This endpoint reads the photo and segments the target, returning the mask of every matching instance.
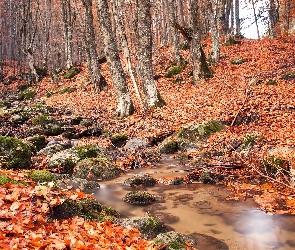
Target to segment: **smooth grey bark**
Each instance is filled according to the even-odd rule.
[[[114,35],[112,31],[111,18],[110,19],[109,6],[107,0],[96,0],[97,14],[99,21],[101,31],[104,44],[104,50],[109,66],[112,78],[118,101],[117,111],[116,112],[118,117],[124,117],[130,115],[134,112],[134,107],[132,102],[126,82],[126,78],[124,73],[120,59],[118,50]]]
[[[72,54],[72,16],[71,5],[70,0],[62,0],[61,2],[62,16],[64,31],[65,49],[65,53],[66,69],[70,69],[73,65]]]
[[[211,32],[212,42],[212,46],[211,59],[213,63],[218,63],[220,55],[220,45],[218,32],[217,25],[216,14],[214,13],[212,0],[207,0],[207,7],[208,17],[210,22]]]
[[[156,83],[154,80],[154,74],[152,64],[152,45],[151,18],[150,9],[151,5],[150,0],[146,0],[144,1],[140,0],[136,0],[136,13],[137,19],[136,32],[138,44],[138,74],[142,84],[143,92],[145,96],[145,102],[148,109],[165,105],[164,101],[161,97],[158,91]]]
[[[176,1],[174,0],[168,0],[168,6],[169,24],[170,32],[172,39],[172,46],[173,52],[175,59],[176,64],[179,65],[181,64],[181,58],[179,50],[179,35],[178,31],[175,27],[176,22],[175,9],[177,8]]]
[[[276,27],[276,25],[279,20],[279,6],[277,7],[274,0],[269,0],[269,11],[270,29],[270,37],[273,38],[277,36]]]
[[[190,51],[191,59],[193,67],[193,83],[197,83],[200,81],[201,67],[201,52],[200,48],[201,42],[200,31],[199,10],[199,4],[198,0],[190,0],[190,15],[191,19],[192,37],[190,43]]]
[[[100,68],[98,59],[98,54],[96,48],[95,34],[94,27],[93,19],[92,4],[92,0],[82,0],[83,5],[85,9],[85,16],[86,42],[86,49],[88,66],[89,74],[90,72],[91,81],[94,85],[94,89],[96,92],[100,92],[106,86],[106,82],[100,72]]]

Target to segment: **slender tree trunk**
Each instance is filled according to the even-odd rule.
[[[269,0],[269,12],[270,28],[270,37],[273,38],[277,36],[276,29],[276,25],[279,20],[279,12],[277,7],[276,9],[276,5],[274,0]]]
[[[134,112],[134,107],[132,102],[130,96],[126,82],[126,78],[122,67],[118,51],[116,42],[115,41],[115,36],[112,32],[111,18],[110,17],[109,8],[107,0],[96,0],[97,12],[98,17],[104,43],[104,50],[109,66],[113,82],[118,99],[117,114],[118,117],[124,117],[129,115]]]
[[[212,46],[211,59],[213,62],[214,63],[218,63],[220,55],[220,47],[218,31],[217,26],[216,14],[214,13],[212,0],[207,0],[207,9],[208,15],[210,22],[211,31],[212,41]]]
[[[86,32],[86,49],[88,61],[88,67],[91,78],[91,81],[94,85],[94,90],[97,92],[101,91],[106,85],[106,81],[105,80],[101,74],[98,60],[98,56],[96,48],[95,34],[93,21],[92,4],[92,0],[82,0],[85,10],[85,14],[86,22],[85,20]]]
[[[176,1],[174,0],[168,0],[168,4],[169,10],[168,9],[169,17],[169,23],[170,33],[172,37],[172,47],[175,59],[176,64],[179,65],[181,64],[181,59],[179,49],[179,33],[177,29],[175,28],[176,20],[175,12],[175,8],[177,8]]]
[[[199,5],[198,0],[190,0],[190,12],[191,22],[192,34],[192,38],[190,42],[190,51],[191,59],[193,67],[193,82],[197,84],[200,80],[201,68],[201,53],[200,46],[201,42],[200,33],[199,9]]]
[[[258,21],[256,13],[254,1],[252,0],[251,1],[253,10],[255,22],[257,34],[258,39],[260,39],[259,29],[258,25]]]
[[[140,78],[142,85],[146,104],[149,109],[165,105],[165,103],[161,97],[158,91],[157,86],[154,80],[154,76],[152,64],[152,40],[151,27],[150,0],[146,0],[144,1],[140,0],[136,0],[136,5],[137,25],[136,29],[138,44],[138,74]]]
[[[235,29],[236,27],[235,34],[238,37],[242,36],[241,35],[241,30],[240,19],[239,8],[240,10],[239,5],[239,0],[235,0]]]
[[[70,0],[63,0],[61,1],[62,13],[62,17],[64,28],[65,49],[66,69],[70,69],[73,65],[72,54],[72,19],[71,14],[72,16],[71,9],[71,5]]]

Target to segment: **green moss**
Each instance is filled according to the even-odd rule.
[[[17,181],[12,179],[6,175],[5,174],[1,174],[3,175],[0,175],[0,185],[9,184],[7,183],[14,184],[18,184],[27,185],[29,184],[23,181],[17,180]]]
[[[247,149],[247,148],[252,146],[256,144],[257,138],[255,136],[251,135],[246,135],[243,140],[241,147],[243,149]]]
[[[137,204],[149,204],[155,201],[155,196],[145,191],[135,191],[127,193],[123,199],[123,201],[128,202],[126,203]]]
[[[160,234],[156,237],[155,244],[156,246],[163,245],[167,244],[168,246],[165,248],[168,250],[182,250],[186,249],[186,243],[185,245],[186,240],[182,234],[175,232],[170,232],[166,233],[162,233]]]
[[[57,206],[52,209],[52,213],[51,215],[52,219],[64,219],[71,218],[75,216],[79,216],[82,217],[87,220],[99,220],[101,211],[102,211],[102,207],[100,203],[97,201],[89,198],[85,198],[80,200],[76,200],[66,199],[61,205]]]
[[[156,184],[156,180],[150,175],[146,174],[137,174],[132,177],[128,178],[124,181],[124,184],[132,187],[141,186],[139,185],[148,186],[154,186]]]
[[[183,82],[183,78],[181,77],[176,77],[172,82],[173,84],[177,84]]]
[[[242,58],[235,58],[230,60],[231,64],[237,65],[245,63],[247,60]]]
[[[48,74],[46,73],[48,73],[46,68],[39,68],[38,66],[34,66],[35,69],[38,76],[39,76],[39,80],[40,80],[47,76]]]
[[[28,176],[31,179],[36,182],[42,182],[40,183],[46,182],[50,182],[55,181],[55,176],[51,172],[44,170],[36,170],[34,171],[29,173]]]
[[[120,219],[120,213],[119,215],[118,211],[113,208],[109,206],[102,205],[102,210],[99,216],[98,220],[101,222],[106,221],[110,221],[112,223],[116,223],[118,219],[119,217]]]
[[[36,90],[32,88],[29,88],[25,90],[20,93],[20,99],[27,100],[33,99],[36,95]]]
[[[39,135],[35,136],[31,138],[28,139],[29,142],[33,144],[33,145],[36,149],[38,151],[45,147],[46,145],[46,141],[44,136],[42,135]]]
[[[278,83],[276,82],[278,81],[271,79],[267,81],[266,84],[267,85],[275,85]]]
[[[46,97],[49,98],[54,94],[53,90],[48,90],[46,93]]]
[[[174,153],[178,150],[178,146],[177,142],[172,140],[173,141],[168,141],[163,143],[160,148],[160,152],[166,154]]]
[[[169,78],[173,78],[172,77],[179,74],[183,69],[183,67],[181,66],[172,66],[174,67],[170,67],[167,72],[166,71],[165,77]]]
[[[80,73],[81,69],[74,67],[73,67],[70,69],[63,75],[64,79],[70,79],[74,77],[75,76]]]
[[[205,124],[200,124],[196,129],[196,130],[201,138],[204,138],[212,134],[220,131],[224,129],[226,127],[223,124],[217,121],[212,120]]]
[[[272,177],[276,177],[276,175],[279,171],[279,169],[289,170],[289,166],[290,166],[289,162],[281,158],[273,156],[272,156],[263,160],[264,165],[264,169],[262,169],[262,172],[267,175]]]
[[[34,118],[33,117],[32,124],[35,125],[40,125],[44,127],[45,125],[53,123],[56,123],[56,121],[53,117],[44,115],[39,115],[41,116],[38,116]]]
[[[111,142],[114,144],[116,144],[120,142],[126,142],[124,141],[128,140],[128,135],[124,134],[116,134],[118,135],[114,135],[110,137]]]
[[[81,160],[88,158],[94,158],[100,155],[101,155],[101,149],[98,147],[94,145],[88,145],[84,146],[79,146],[75,147],[72,149],[73,151],[79,158]]]
[[[287,80],[295,79],[295,72],[285,72],[287,73],[283,73],[281,76],[282,79]]]
[[[78,89],[75,87],[65,87],[65,88],[61,90],[58,92],[59,94],[70,93],[74,92]]]
[[[30,167],[31,155],[31,151],[29,146],[20,140],[16,138],[1,136],[0,137],[0,164],[3,168],[14,169],[27,169]]]

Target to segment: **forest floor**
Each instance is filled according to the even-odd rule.
[[[78,145],[97,144],[105,148],[113,147],[110,139],[112,135],[126,134],[129,138],[145,137],[155,145],[165,139],[175,140],[177,131],[182,128],[212,121],[221,121],[227,128],[209,136],[201,149],[178,152],[174,157],[185,157],[196,169],[207,166],[224,175],[231,176],[232,181],[222,182],[232,188],[233,194],[228,199],[235,200],[253,198],[260,205],[261,209],[269,213],[280,213],[295,214],[295,190],[294,186],[295,152],[295,97],[295,38],[288,37],[272,40],[267,39],[257,40],[244,39],[232,46],[222,46],[219,64],[211,67],[214,72],[213,78],[201,80],[197,85],[191,82],[189,58],[188,50],[182,50],[181,54],[188,63],[180,73],[170,78],[164,76],[173,62],[171,48],[164,48],[154,54],[154,67],[159,91],[167,105],[144,113],[129,78],[128,84],[135,107],[135,114],[119,120],[115,115],[116,105],[116,96],[106,62],[101,65],[102,74],[107,81],[108,87],[99,93],[94,93],[92,85],[88,84],[89,78],[85,64],[76,66],[82,71],[72,79],[63,79],[62,73],[55,80],[48,76],[32,86],[37,92],[35,99],[61,111],[55,116],[63,115],[68,112],[70,117],[80,117],[87,118],[104,130],[110,136],[81,138]],[[93,234],[89,230],[112,234],[107,230],[114,226],[107,223],[99,226],[76,219],[59,224],[57,221],[55,227],[60,230],[72,227],[71,233],[79,225],[83,225],[88,237],[95,241]],[[16,201],[22,191],[13,185],[9,199],[10,204],[7,208],[17,219],[22,219],[24,207]],[[134,249],[152,249],[152,243],[138,240],[138,231],[123,231],[123,229],[114,227],[118,235],[127,233],[132,240],[138,244]],[[9,84],[0,84],[0,93],[16,92],[22,81],[16,80]],[[31,232],[31,246],[41,247],[45,232],[38,227],[40,231],[38,235]],[[197,165],[200,155],[213,155],[213,152],[222,152],[222,161],[217,157],[206,157],[202,161],[202,166]],[[81,249],[81,241],[75,233],[67,240]],[[13,178],[22,179],[24,173],[0,170]],[[27,194],[23,199],[26,203],[37,191],[29,185]],[[203,41],[203,48],[208,55],[210,50],[210,41]],[[49,192],[41,195],[54,201],[55,194]],[[48,207],[40,206],[39,212],[46,214]],[[80,191],[71,191],[73,196],[83,196]],[[19,234],[23,234],[23,227],[13,228]],[[135,157],[126,156],[125,164]],[[64,240],[55,249],[63,249]],[[45,222],[42,218],[36,219],[40,225]],[[0,239],[6,239],[7,234],[1,233]],[[4,188],[0,188],[0,194],[4,195]],[[198,171],[190,175],[202,175]],[[8,68],[4,73],[8,79]],[[241,150],[240,146],[244,143],[245,148]],[[1,128],[4,136],[5,128]]]

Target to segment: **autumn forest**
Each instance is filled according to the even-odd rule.
[[[83,0],[2,0],[0,4],[0,227],[0,249],[200,249],[294,249],[295,211],[295,6],[295,0]],[[258,215],[264,225],[257,235],[258,221]],[[273,216],[276,220],[271,222],[266,216]]]

